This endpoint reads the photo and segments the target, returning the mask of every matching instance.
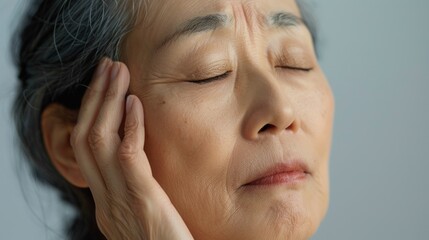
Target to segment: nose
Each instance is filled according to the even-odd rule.
[[[244,81],[246,82],[245,97],[247,100],[245,105],[247,106],[242,129],[242,134],[246,139],[253,140],[269,135],[278,135],[287,132],[294,134],[300,129],[300,122],[296,114],[291,97],[288,93],[288,88],[286,83],[287,79],[277,79],[274,75],[268,71],[254,69],[246,74],[247,79]]]

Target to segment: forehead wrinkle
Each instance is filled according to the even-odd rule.
[[[248,1],[250,2],[233,4],[232,8],[233,10],[233,21],[235,21],[235,32],[239,35],[243,32],[243,28],[248,29],[249,39],[251,42],[253,38],[254,40],[255,31],[266,28],[266,24],[267,22],[263,13],[259,11],[257,7],[255,7],[254,1]],[[245,24],[243,25],[240,20],[244,20]]]
[[[220,27],[224,26],[227,22],[227,16],[224,14],[217,13],[215,14],[211,14],[204,16],[199,16],[189,20],[184,23],[180,26],[179,26],[177,31],[170,35],[163,41],[161,43],[159,48],[160,48],[170,42],[174,42],[177,38],[195,33],[207,31],[213,31]]]
[[[229,14],[222,12],[199,16],[193,18],[176,27],[176,31],[168,35],[154,46],[153,52],[156,52],[168,44],[172,43],[182,36],[188,36],[194,33],[208,31],[213,31],[221,27],[225,27],[226,25],[235,26],[236,35],[243,32],[238,29],[245,27],[245,25],[250,26],[251,31],[248,34],[250,39],[254,39],[254,31],[257,29],[266,29],[270,27],[287,28],[293,26],[301,25],[301,18],[290,12],[278,12],[275,14],[268,16],[261,12],[260,8],[255,7],[255,1],[250,1],[240,2],[238,1],[232,4],[234,14]],[[167,17],[165,11],[157,11],[156,15],[159,17]],[[248,24],[239,24],[238,18],[244,19]],[[240,11],[240,17],[235,17],[237,10],[234,10],[234,7]],[[151,31],[153,35],[158,30],[152,28]],[[161,9],[165,10],[162,6]],[[195,4],[191,4],[193,7]]]

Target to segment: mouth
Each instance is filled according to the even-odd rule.
[[[247,187],[267,187],[271,186],[280,185],[295,186],[303,182],[308,179],[310,173],[306,164],[302,161],[292,161],[294,162],[276,164],[266,169],[254,177],[247,183],[242,186]]]

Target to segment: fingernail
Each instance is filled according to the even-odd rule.
[[[104,57],[100,62],[97,68],[96,72],[96,76],[100,76],[105,70],[108,64],[109,60],[107,57]]]
[[[117,79],[116,78],[119,72],[120,68],[120,64],[118,62],[114,62],[111,69],[111,77],[110,75],[111,80]]]
[[[126,102],[126,113],[128,114],[130,111],[133,104],[133,100],[131,96],[128,96]]]

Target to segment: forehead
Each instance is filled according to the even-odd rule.
[[[145,15],[139,19],[139,23],[129,37],[139,39],[140,46],[146,45],[147,50],[153,49],[157,42],[158,42],[168,34],[175,31],[181,24],[192,18],[209,14],[218,13],[222,13],[228,15],[233,21],[249,14],[256,15],[255,18],[262,18],[267,16],[271,13],[277,11],[282,11],[289,12],[300,17],[300,12],[295,0],[179,0],[147,0],[147,4],[144,5],[142,11]],[[243,14],[237,14],[238,8]]]

